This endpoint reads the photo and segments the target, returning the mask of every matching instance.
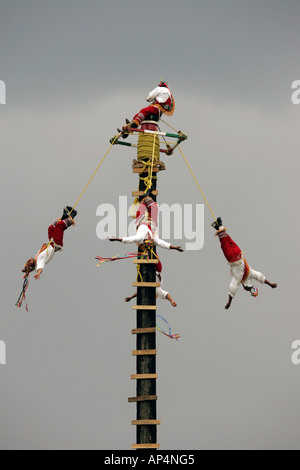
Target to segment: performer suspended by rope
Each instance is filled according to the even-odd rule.
[[[16,304],[17,307],[21,307],[24,299],[26,300],[25,295],[29,282],[29,275],[32,271],[36,271],[35,279],[38,280],[44,270],[45,265],[53,259],[55,252],[63,250],[63,243],[64,231],[69,227],[75,224],[74,218],[76,217],[77,211],[70,206],[65,206],[62,217],[48,227],[48,234],[49,242],[44,244],[35,256],[28,259],[22,271],[24,274],[24,279],[22,291]]]
[[[143,120],[150,120],[158,122],[162,114],[171,115],[174,113],[175,107],[175,102],[169,87],[167,83],[162,80],[157,87],[149,93],[146,99],[151,105],[142,109],[133,117],[132,121],[126,121],[127,123],[122,129],[122,135],[123,139],[127,138],[129,134],[128,129],[131,128],[138,128]]]
[[[181,337],[177,334],[172,334],[172,331],[170,326],[168,322],[165,318],[160,315],[157,314],[156,317],[158,322],[158,318],[164,322],[168,329],[168,331],[165,330],[162,326],[161,322],[156,324],[157,329],[163,334],[171,339],[175,339],[177,340]],[[164,290],[160,287],[156,288],[156,296],[157,298],[166,299],[170,302],[173,307],[177,307],[177,303],[174,301],[169,292],[168,292]],[[162,265],[160,260],[158,258],[158,263],[156,266],[156,275],[159,281],[162,282],[162,275],[161,277],[162,269]],[[127,302],[137,297],[137,292],[131,296],[124,299],[126,303]]]
[[[257,297],[258,293],[258,289],[253,284],[253,279],[263,284],[266,284],[272,288],[276,288],[278,284],[269,282],[264,275],[257,271],[254,271],[248,264],[242,251],[226,232],[227,229],[223,227],[221,217],[219,217],[211,224],[216,230],[216,236],[218,236],[221,244],[221,248],[231,268],[230,271],[232,278],[229,287],[229,298],[225,308],[226,310],[230,307],[232,300],[236,294],[241,283],[245,290],[250,292],[251,296]]]
[[[160,287],[156,287],[156,297],[161,299],[165,299],[169,301],[173,307],[177,307],[177,304],[173,299],[170,293],[164,290]],[[162,265],[160,261],[160,259],[158,263],[156,266],[156,275],[159,281],[162,283],[162,278],[161,274],[162,270]],[[133,295],[125,298],[125,302],[128,302],[137,297],[137,293],[136,291]]]
[[[167,242],[159,238],[156,232],[158,212],[158,206],[154,201],[151,196],[151,190],[149,190],[144,197],[141,202],[138,208],[136,215],[136,225],[137,231],[136,235],[122,238],[110,237],[109,240],[121,242],[126,244],[131,243],[137,243],[138,245],[142,244],[146,240],[152,240],[154,244],[162,248],[176,250],[180,252],[185,251],[179,246],[174,246]]]
[[[170,293],[164,290],[160,287],[157,287],[156,290],[156,297],[161,299],[165,299],[169,301],[174,308],[175,306],[176,308],[177,304],[172,298]],[[133,295],[125,298],[125,302],[128,302],[137,297],[137,293],[136,291]]]

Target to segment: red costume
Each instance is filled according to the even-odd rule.
[[[141,202],[137,210],[136,217],[136,223],[137,227],[143,224],[147,226],[153,233],[155,233],[157,225],[158,211],[158,207],[151,197],[145,197]]]
[[[242,251],[239,247],[225,231],[223,231],[218,234],[223,252],[225,257],[229,263],[233,263],[239,261],[242,257]]]
[[[130,127],[136,128],[140,126],[142,122],[146,120],[159,121],[161,114],[173,115],[175,108],[175,102],[172,94],[166,82],[161,82],[155,89],[151,91],[146,99],[146,100],[152,104],[140,110],[133,118],[132,122],[123,127],[123,131],[125,131]],[[123,133],[123,138],[127,137],[129,133]]]
[[[61,247],[63,247],[63,241],[64,231],[70,226],[74,223],[69,217],[68,219],[57,221],[53,224],[49,226],[48,231],[48,235],[49,241],[53,240],[53,242],[57,245]]]

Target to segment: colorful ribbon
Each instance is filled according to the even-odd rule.
[[[29,273],[26,273],[23,277],[24,280],[21,293],[15,305],[16,305],[17,309],[21,307],[24,300],[25,300],[26,304],[26,309],[28,312],[28,307],[26,299],[26,291],[29,285]]]
[[[121,255],[116,255],[112,257],[102,257],[98,256],[94,258],[100,261],[97,266],[97,267],[101,265],[102,263],[107,262],[126,259],[134,258],[140,255],[145,255],[148,253],[127,253],[129,254]],[[161,316],[157,314],[156,317],[158,317],[167,325],[168,329],[168,333],[161,327],[157,324],[156,323],[156,328],[164,335],[170,338],[171,339],[175,339],[177,340],[181,337],[177,334],[172,334],[171,328],[169,324],[166,319]],[[153,252],[157,259],[159,259],[155,253]]]
[[[163,317],[157,314],[156,316],[158,317],[165,322],[168,327],[168,333],[161,328],[157,323],[156,325],[157,329],[163,334],[169,337],[169,338],[178,340],[181,337],[177,334],[172,334],[170,325],[169,324]]]
[[[138,256],[140,254],[138,253],[130,253],[122,255],[119,254],[112,257],[102,257],[98,256],[94,258],[100,261],[97,265],[97,267],[101,265],[102,263],[106,262],[119,260],[126,259],[134,258]]]

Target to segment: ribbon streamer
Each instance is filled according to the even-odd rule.
[[[29,274],[25,274],[23,277],[24,280],[21,293],[15,305],[16,305],[17,308],[21,308],[23,302],[25,299],[26,305],[26,309],[28,312],[28,307],[26,299],[26,291],[29,285]]]
[[[119,260],[126,259],[134,258],[138,256],[141,253],[130,253],[122,255],[119,254],[112,257],[102,257],[98,256],[94,258],[100,262],[97,265],[97,267],[101,265],[102,263],[107,262]]]
[[[157,323],[156,325],[157,329],[163,334],[167,336],[171,339],[175,339],[177,340],[181,337],[177,334],[172,334],[170,325],[169,324],[163,317],[157,314],[156,316],[158,317],[165,322],[168,327],[168,333],[161,328]]]

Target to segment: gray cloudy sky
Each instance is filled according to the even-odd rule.
[[[300,107],[291,103],[291,83],[299,78],[300,8],[299,1],[175,0],[160,1],[46,0],[0,0],[0,77],[7,85],[7,105],[0,105],[2,263],[0,337],[7,345],[7,366],[0,365],[0,449],[130,449],[135,440],[135,430],[130,421],[135,418],[135,405],[126,403],[129,396],[135,396],[135,385],[129,375],[135,372],[135,359],[130,356],[136,340],[129,332],[135,327],[135,315],[123,298],[131,293],[136,270],[130,260],[97,267],[94,257],[129,252],[125,247],[97,239],[97,207],[104,202],[118,206],[119,195],[130,195],[137,187],[137,178],[131,171],[132,151],[114,146],[78,206],[77,226],[65,232],[65,250],[56,256],[39,281],[32,280],[28,291],[29,313],[14,306],[22,285],[21,269],[28,256],[35,254],[47,236],[47,226],[60,216],[63,205],[74,203],[109,146],[109,139],[123,123],[145,105],[145,96],[162,78],[168,81],[176,101],[176,113],[167,122],[189,135],[182,147],[216,215],[222,215],[230,234],[243,248],[250,265],[280,285],[276,291],[260,285],[257,300],[240,289],[229,311],[225,311],[230,272],[210,225],[212,216],[205,207],[205,241],[202,251],[161,252],[165,287],[179,303],[176,309],[160,300],[158,310],[181,336],[178,343],[158,334],[158,417],[163,422],[157,431],[161,449],[299,449],[300,417],[299,404],[300,368],[291,363],[292,342],[300,337],[298,284],[299,274],[299,129]],[[203,200],[178,151],[164,160],[168,170],[159,175],[160,203],[203,204]]]

